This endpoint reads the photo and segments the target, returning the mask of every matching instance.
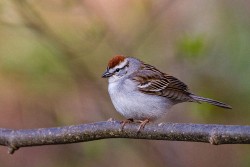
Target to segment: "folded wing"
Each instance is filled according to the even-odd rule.
[[[145,64],[142,68],[142,70],[140,70],[135,74],[133,76],[133,80],[137,81],[139,90],[144,93],[149,94],[166,97],[176,103],[188,101],[196,101],[189,95],[191,94],[188,90],[188,89],[187,85],[182,82],[178,79],[170,75],[161,72],[151,65]]]

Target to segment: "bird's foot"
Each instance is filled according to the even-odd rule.
[[[121,121],[122,126],[121,127],[121,131],[123,131],[126,124],[134,122],[135,121],[131,118],[129,119],[127,119],[123,121]]]
[[[149,119],[144,119],[146,120],[142,120],[138,121],[140,122],[140,125],[137,131],[138,134],[141,130],[142,129],[144,129],[145,125],[150,122]]]

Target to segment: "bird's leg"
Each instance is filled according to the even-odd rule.
[[[149,119],[144,119],[146,120],[142,120],[138,121],[140,122],[140,125],[137,132],[138,134],[142,128],[143,130],[145,126],[148,122],[149,124]]]
[[[121,121],[122,126],[121,127],[122,132],[124,128],[127,123],[135,122],[134,121],[134,119],[132,118],[128,118],[130,119],[127,119],[123,121]]]

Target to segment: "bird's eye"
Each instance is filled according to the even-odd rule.
[[[118,68],[114,71],[117,72],[121,71],[120,70],[120,68]]]

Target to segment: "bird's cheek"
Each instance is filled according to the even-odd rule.
[[[108,78],[109,83],[112,83],[117,81],[120,77],[119,77],[115,75],[112,76]]]

